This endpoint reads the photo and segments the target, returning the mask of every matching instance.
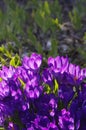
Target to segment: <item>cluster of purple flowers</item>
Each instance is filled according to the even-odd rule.
[[[66,58],[58,56],[56,58],[50,57],[48,60],[47,66],[42,68],[42,56],[38,54],[34,53],[29,57],[24,57],[22,61],[22,65],[15,68],[15,67],[10,66],[9,68],[4,66],[0,71],[0,126],[7,130],[86,130],[86,80],[85,82],[86,74],[86,68],[82,69],[78,66],[71,64],[68,60],[68,58]]]

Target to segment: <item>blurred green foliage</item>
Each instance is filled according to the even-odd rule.
[[[51,13],[52,9],[53,4],[52,6],[50,5],[48,5],[50,4],[46,1],[45,0],[44,4],[40,4],[40,5],[35,14],[35,21],[37,24],[42,30],[44,32],[48,31],[48,29],[51,29],[53,33],[59,25],[58,17],[61,16],[60,12],[57,14],[56,14],[55,18],[51,17],[52,15],[52,11]],[[58,4],[59,3],[55,2],[57,6],[57,10],[56,13],[58,10]],[[54,14],[53,15],[54,17]]]
[[[0,130],[6,130],[4,128],[0,127]]]
[[[52,48],[49,54],[56,55],[57,55],[57,49],[55,51],[55,48],[57,48],[57,45],[56,33],[55,33],[58,28],[59,30],[59,26],[62,19],[61,15],[61,8],[58,2],[58,0],[54,0],[56,1],[52,3],[46,2],[48,1],[42,2],[43,1],[38,2],[34,0],[30,1],[25,5],[19,5],[16,1],[12,0],[5,0],[5,11],[2,11],[0,8],[0,41],[1,41],[5,40],[7,48],[7,51],[2,45],[0,48],[1,49],[0,51],[2,54],[0,57],[0,61],[4,63],[2,64],[5,64],[5,61],[12,56],[9,51],[9,45],[12,52],[13,53],[17,52],[21,57],[21,54],[23,50],[22,46],[25,45],[29,47],[29,43],[30,43],[34,46],[38,53],[44,53],[42,47],[40,40],[38,40],[36,36],[33,32],[35,27],[34,26],[34,25],[39,28],[40,28],[41,33],[46,34],[49,29],[52,33],[51,35],[52,35],[51,39],[53,42],[52,44]],[[2,57],[2,55],[6,55],[5,60]],[[9,42],[12,43],[11,42],[15,44],[14,47],[12,44],[8,44]],[[16,49],[16,50],[14,49],[15,47]],[[55,8],[52,7],[54,6]],[[5,50],[2,49],[4,48]],[[53,52],[54,50],[54,54]]]
[[[18,6],[15,1],[11,0],[5,0],[6,6],[6,10],[4,13],[1,9],[0,12],[0,40],[5,39],[7,41],[11,41],[11,40],[16,42],[17,44],[18,40],[16,37],[17,34],[21,34],[23,35],[24,33],[23,28],[26,16],[24,9]]]
[[[81,16],[79,10],[78,11],[75,7],[72,12],[69,12],[69,16],[74,28],[77,30],[81,29],[82,27],[82,26],[81,19],[82,21]]]
[[[86,13],[86,7],[85,9],[86,4],[85,6],[86,2],[85,0],[80,0],[82,1],[76,1],[76,3],[72,11],[70,12],[69,13],[69,17],[73,25],[76,30],[80,30],[82,27],[82,18],[86,15],[85,11]]]
[[[29,1],[29,0],[23,3],[22,2],[21,0],[20,2],[17,0],[2,0],[3,2],[4,3],[2,8],[0,8],[0,66],[5,65],[11,65],[16,66],[20,64],[20,60],[24,55],[28,55],[32,52],[35,51],[42,54],[45,58],[49,57],[50,55],[55,56],[59,54],[58,49],[59,43],[58,34],[62,35],[61,34],[61,30],[62,31],[60,27],[64,24],[63,14],[62,11],[62,7],[59,2],[59,0],[50,1],[48,0],[41,1],[33,0]],[[83,26],[82,21],[83,17],[85,16],[86,8],[83,8],[83,3],[84,5],[85,0],[81,0],[83,1],[78,1],[71,11],[69,13],[69,18],[71,23],[72,23],[75,30],[81,30]],[[86,61],[86,52],[83,51],[83,55],[80,49],[77,49],[78,51],[84,58]],[[83,37],[84,45],[86,42],[86,36]],[[4,10],[2,9],[3,7],[4,9]]]

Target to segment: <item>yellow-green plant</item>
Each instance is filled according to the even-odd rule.
[[[76,1],[75,7],[72,8],[74,9],[70,12],[69,13],[69,17],[72,23],[75,30],[80,30],[82,27],[82,20],[83,18],[86,14],[85,15],[86,10],[85,6],[86,2],[85,0],[79,0],[81,1]]]

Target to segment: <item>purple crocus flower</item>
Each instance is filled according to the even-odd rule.
[[[2,99],[9,95],[9,92],[10,94],[9,85],[5,82],[7,81],[2,80],[0,83],[0,99]]]
[[[64,57],[57,56],[56,58],[49,57],[48,60],[48,64],[50,68],[55,75],[57,75],[58,72],[63,73],[67,71],[68,65],[69,63],[68,58],[64,58]]]
[[[81,69],[81,74],[80,72],[81,80],[85,78],[86,78],[86,68],[82,68],[84,69]]]
[[[36,70],[35,69],[37,70],[41,65],[42,61],[42,56],[39,54],[33,53],[30,57],[29,61],[29,65],[32,70]]]
[[[29,69],[30,68],[29,65],[29,57],[27,56],[26,55],[23,59],[22,64],[25,69]]]
[[[20,130],[18,129],[27,130],[85,130],[86,128],[86,80],[85,82],[86,74],[86,68],[81,69],[79,66],[72,64],[68,61],[68,58],[57,56],[56,58],[50,57],[48,59],[48,66],[45,67],[40,69],[42,62],[42,57],[40,54],[32,53],[33,54],[29,57],[24,57],[22,61],[22,65],[15,68],[11,66],[9,67],[4,66],[0,71],[0,126],[3,126],[5,129],[10,130],[14,129],[15,130]]]
[[[2,70],[0,70],[0,77],[5,80],[9,80],[8,79],[13,77],[11,76],[13,76],[15,72],[15,68],[11,66],[8,68],[5,66],[4,67],[3,65]]]
[[[75,83],[78,84],[80,83],[84,76],[81,71],[80,67],[70,63],[68,69],[68,71],[67,71],[72,77]]]
[[[53,119],[53,116],[54,118],[57,114],[57,107],[58,109],[57,102],[58,102],[57,97],[56,98],[54,94],[44,94],[38,98],[35,102],[34,104],[36,107],[37,111],[39,115],[41,114],[43,116],[47,116]]]
[[[43,89],[42,85],[40,83],[40,75],[39,75],[35,73],[34,75],[33,73],[33,76],[29,78],[25,86],[24,90],[28,98],[38,98],[41,93],[42,93]],[[29,76],[28,75],[28,77],[29,77]]]
[[[16,80],[16,79],[20,79],[24,82],[26,83],[27,82],[29,77],[28,76],[27,71],[21,66],[19,67],[18,68],[17,66],[16,71],[13,78]]]
[[[0,104],[0,126],[3,126],[4,124],[4,123],[6,116],[8,113],[6,113],[6,109],[4,105],[1,103]]]
[[[38,70],[40,68],[42,61],[42,56],[40,54],[32,53],[33,54],[29,57],[24,57],[23,61],[23,65],[25,68],[25,69]]]
[[[71,117],[70,112],[65,109],[62,109],[60,115],[59,116],[59,120],[58,118],[59,122],[60,123],[58,123],[61,130],[74,130],[74,119]]]
[[[53,85],[53,76],[50,70],[49,69],[45,69],[42,74],[42,78],[43,82],[47,84],[52,87]]]
[[[13,123],[14,122],[9,122],[7,130],[19,130],[19,129],[18,125]]]

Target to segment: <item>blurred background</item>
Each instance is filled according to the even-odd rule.
[[[58,55],[63,56],[67,56],[72,63],[78,64],[82,67],[86,67],[86,0],[0,0],[0,67],[2,67],[2,65],[10,65],[17,66],[22,63],[20,63],[20,59],[21,59],[26,55],[30,56],[29,55],[33,52],[41,53],[44,57],[45,61],[49,56],[53,56],[54,57]]]

